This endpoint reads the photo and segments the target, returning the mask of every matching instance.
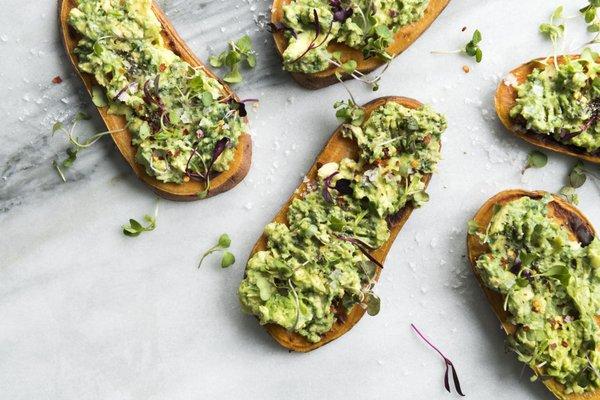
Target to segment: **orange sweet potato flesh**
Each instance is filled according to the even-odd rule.
[[[408,48],[433,22],[450,2],[450,0],[431,0],[421,19],[409,25],[403,27],[398,30],[395,35],[394,42],[388,47],[387,52],[394,57],[398,55]],[[377,57],[364,58],[361,51],[342,44],[334,43],[330,43],[327,49],[331,52],[340,51],[342,55],[342,62],[352,59],[357,62],[357,70],[365,74],[371,72],[386,63]],[[319,89],[333,84],[338,82],[335,73],[339,68],[334,67],[317,73],[311,74],[293,72],[291,75],[300,85],[309,89]],[[274,0],[272,7],[272,15],[271,22],[275,23],[283,21],[283,6],[290,3],[292,0]],[[282,32],[274,32],[273,35],[277,51],[281,56],[287,47],[287,41]],[[351,79],[350,75],[342,73],[342,80]]]
[[[331,330],[325,334],[319,342],[311,343],[302,336],[296,333],[288,331],[279,325],[269,324],[265,326],[267,331],[279,344],[290,350],[300,352],[307,352],[318,348],[338,338],[350,330],[364,315],[365,310],[357,305],[348,312],[343,322],[335,322]],[[323,165],[330,162],[338,162],[344,158],[358,159],[358,147],[354,141],[342,136],[342,127],[339,126],[316,159],[306,176],[310,182],[316,180],[318,169]],[[370,253],[382,265],[396,237],[414,209],[412,206],[408,205],[402,209],[397,223],[391,229],[389,239],[379,248]],[[368,103],[363,106],[366,112],[366,119],[372,111],[388,102],[396,102],[410,108],[420,108],[423,104],[413,99],[392,96],[379,98]],[[287,212],[290,204],[306,187],[306,179],[284,205],[274,218],[273,222],[287,223]],[[259,251],[267,250],[267,237],[263,234],[252,249],[250,257]],[[432,175],[428,174],[423,179],[427,186]],[[378,281],[381,271],[378,267],[375,278]]]
[[[481,244],[477,236],[468,234],[467,239],[468,256],[473,272],[492,308],[501,323],[503,329],[507,335],[514,334],[516,327],[509,322],[508,314],[504,309],[504,298],[501,294],[490,289],[484,284],[475,266],[478,258],[489,251],[487,245]],[[571,204],[558,197],[554,196],[548,206],[549,216],[554,219],[566,229],[573,240],[577,240],[577,236],[572,230],[570,221],[582,224],[588,232],[595,236],[594,228],[588,219],[575,207]],[[499,193],[488,200],[477,212],[474,218],[481,230],[485,229],[489,224],[493,216],[495,205],[503,205],[525,196],[535,199],[541,198],[548,193],[540,191],[531,192],[519,189],[511,189]],[[564,387],[553,379],[541,380],[545,386],[559,399],[570,400],[600,400],[600,389],[582,394],[564,394]],[[539,375],[542,371],[534,369],[535,373]],[[600,321],[597,316],[596,323]]]
[[[179,184],[162,182],[147,174],[143,166],[135,161],[136,148],[131,144],[132,135],[128,130],[110,134],[119,151],[139,179],[151,188],[157,195],[171,200],[182,201],[188,201],[200,199],[197,194],[203,191],[205,186],[204,182],[191,181]],[[251,165],[252,153],[252,143],[249,133],[241,133],[234,157],[228,169],[211,179],[211,186],[207,198],[231,189],[239,183],[246,175]],[[92,87],[98,84],[92,75],[82,72],[77,68],[78,61],[74,51],[80,38],[78,34],[68,25],[68,18],[70,10],[78,5],[75,0],[60,0],[59,13],[59,22],[64,46],[71,63],[82,80],[87,90],[91,94]],[[167,47],[192,66],[202,66],[209,76],[218,79],[194,54],[185,43],[175,30],[167,18],[157,5],[153,3],[152,8],[163,28],[162,33]],[[122,130],[126,125],[126,119],[122,116],[108,114],[108,107],[98,108],[100,116],[109,130]],[[230,95],[237,99],[235,95],[225,83],[219,80],[223,87],[224,96]]]
[[[560,143],[549,136],[533,135],[529,133],[521,126],[510,117],[510,110],[515,106],[517,97],[517,90],[511,82],[505,78],[500,82],[495,95],[495,106],[497,114],[503,125],[514,135],[527,142],[540,148],[575,157],[594,163],[600,164],[600,156],[591,154],[582,149]],[[544,62],[553,62],[551,57],[544,59],[536,59],[522,65],[512,70],[509,74],[513,76],[518,84],[525,82],[529,74],[536,68],[544,68]],[[556,58],[559,63],[564,62],[564,56]],[[576,58],[579,56],[575,55],[570,58]]]

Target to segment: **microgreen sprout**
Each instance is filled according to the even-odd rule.
[[[144,221],[146,222],[146,226],[143,226],[141,223],[134,219],[129,219],[129,223],[122,226],[122,231],[124,235],[131,237],[135,237],[139,236],[143,232],[147,232],[152,231],[156,228],[157,224],[158,208],[158,202],[155,208],[154,215],[149,215],[147,214],[143,216]]]
[[[376,282],[375,279],[377,267],[378,265],[372,262],[358,263],[365,277],[366,283],[361,289],[360,298],[360,306],[367,311],[367,314],[371,316],[376,316],[380,312],[381,304],[380,298],[374,293],[373,289]]]
[[[198,198],[202,199],[207,197],[209,193],[211,186],[211,172],[215,162],[224,151],[230,145],[231,141],[228,137],[223,137],[217,141],[213,150],[210,162],[206,165],[201,157],[201,159],[204,165],[205,171],[203,175],[190,172],[188,168],[192,157],[199,154],[196,148],[194,148],[187,162],[186,169],[186,173],[188,177],[193,178],[204,180],[205,184],[204,189],[197,194]]]
[[[383,264],[373,256],[371,255],[369,250],[373,248],[361,240],[356,238],[342,235],[336,235],[341,240],[354,244],[358,250],[360,250],[363,254],[366,257],[375,265],[381,269],[383,269]]]
[[[289,288],[293,295],[296,308],[296,315],[293,330],[297,330],[299,321],[300,319],[300,306],[299,297],[291,280],[292,279],[288,279],[288,284]]]
[[[600,38],[600,20],[598,17],[598,9],[600,6],[600,0],[588,0],[588,5],[584,7],[579,10],[583,16],[586,24],[587,24],[587,31],[595,34],[594,38],[586,44],[596,44]]]
[[[542,168],[546,166],[548,161],[548,158],[546,154],[541,152],[537,150],[532,150],[528,155],[526,164],[522,171],[523,174],[527,169],[532,168]]]
[[[563,198],[570,203],[577,205],[579,204],[579,198],[576,192],[574,187],[570,186],[567,185],[562,187],[559,192],[559,195]]]
[[[316,44],[317,39],[318,39],[322,32],[321,29],[321,25],[318,14],[317,9],[313,9],[313,14],[312,12],[313,18],[313,22],[315,34],[314,38],[310,41],[305,51],[292,61],[289,63],[295,63],[305,57],[310,51],[319,47],[325,44],[331,32],[333,25],[334,20],[332,19],[331,23],[330,23],[328,31],[325,36],[319,44]]]
[[[217,244],[206,251],[202,256],[197,267],[200,268],[205,258],[209,255],[213,253],[218,251],[222,251],[223,253],[221,260],[221,268],[227,268],[235,263],[235,256],[230,252],[224,249],[228,249],[231,243],[230,237],[226,234],[222,234],[219,238]]]
[[[59,133],[64,133],[71,145],[66,151],[67,157],[62,161],[53,160],[52,164],[63,181],[66,182],[65,171],[71,167],[77,158],[79,150],[87,148],[91,146],[95,143],[102,137],[109,134],[121,132],[127,128],[111,131],[106,131],[95,134],[83,140],[75,136],[75,129],[79,122],[83,120],[88,120],[92,117],[82,112],[78,112],[73,119],[71,126],[68,130],[62,122],[54,122],[52,129],[52,135]]]
[[[461,396],[465,396],[462,391],[460,385],[459,379],[454,365],[452,361],[447,357],[434,345],[419,331],[415,325],[411,323],[412,328],[422,340],[423,340],[443,358],[445,364],[444,387],[450,394],[451,392],[449,381],[449,373],[451,369],[452,377],[453,381],[456,392]]]
[[[365,114],[365,110],[361,107],[356,104],[354,99],[352,98],[345,101],[337,101],[333,104],[336,111],[336,116],[342,123],[347,124],[354,126],[360,126],[364,122]]]
[[[479,45],[482,40],[482,34],[477,28],[473,33],[471,40],[463,47],[459,49],[451,51],[432,51],[431,54],[441,54],[439,55],[448,54],[463,54],[474,58],[477,63],[481,62],[483,57],[483,53]]]
[[[209,57],[209,61],[212,66],[216,68],[220,68],[224,66],[228,67],[229,71],[223,78],[224,81],[232,84],[242,82],[243,78],[241,74],[241,65],[243,61],[248,68],[254,68],[256,65],[256,54],[253,48],[251,38],[247,35],[245,35],[236,41],[228,41],[229,50],[225,50],[217,56],[214,55]]]
[[[565,27],[563,13],[564,7],[561,5],[555,9],[551,15],[549,22],[540,24],[539,31],[542,35],[551,40],[553,47],[553,57],[555,68],[558,64],[557,59],[557,52],[558,42],[564,35],[565,31]]]
[[[597,186],[600,182],[600,176],[586,167],[580,159],[573,167],[569,174],[569,184],[575,188],[581,187],[586,182],[587,178],[592,178],[593,181]]]
[[[266,27],[267,31],[271,33],[288,33],[292,36],[296,38],[297,38],[297,33],[291,28],[284,24],[280,22],[273,23],[271,22],[266,25]]]
[[[569,183],[572,188],[580,188],[586,182],[587,178],[586,171],[583,163],[580,159],[572,168],[569,174]]]
[[[341,60],[342,54],[338,51],[332,53],[332,57],[328,60],[330,64],[340,69],[352,78],[370,86],[373,91],[377,91],[379,88],[379,82],[391,64],[391,60],[388,60],[382,70],[373,77],[370,77],[357,69],[358,64],[355,60],[351,59],[344,62]],[[342,83],[342,76],[339,71],[336,71],[335,76]]]
[[[559,194],[568,201],[574,204],[578,204],[578,196],[575,189],[582,187],[587,181],[588,177],[592,178],[598,187],[598,182],[600,182],[600,176],[599,176],[585,167],[584,163],[580,160],[578,160],[571,169],[568,176],[568,184],[559,190]]]
[[[377,26],[374,30],[370,29],[370,22],[368,22],[359,6],[356,11],[361,14],[366,25],[363,29],[365,32],[374,31],[369,36],[367,44],[363,49],[363,56],[367,58],[375,55],[387,60],[384,68],[375,77],[371,78],[357,69],[358,65],[357,61],[352,59],[346,61],[342,61],[342,52],[338,51],[333,52],[328,60],[329,63],[352,78],[371,86],[373,91],[377,91],[379,87],[378,83],[382,76],[389,66],[392,58],[385,50],[386,44],[390,42],[392,38],[392,32],[384,25]],[[323,32],[317,9],[313,9],[313,23],[315,34],[314,38],[310,41],[305,51],[289,63],[295,63],[302,59],[312,50],[320,47],[326,45],[331,34],[334,22],[343,23],[354,14],[354,9],[351,5],[345,8],[340,0],[331,0],[330,5],[333,16],[327,31],[321,41],[317,43],[317,41]],[[294,31],[282,24],[276,25],[270,23],[269,28],[271,32],[280,32],[291,31],[295,37]],[[341,80],[340,71],[336,71],[336,77]],[[369,1],[367,5],[367,11],[371,6]]]

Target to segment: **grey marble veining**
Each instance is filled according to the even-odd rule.
[[[382,312],[375,318],[365,317],[347,336],[311,354],[291,354],[276,346],[254,319],[241,313],[235,294],[250,250],[263,228],[295,188],[337,124],[331,104],[348,95],[340,84],[315,92],[300,89],[281,68],[269,35],[259,28],[268,16],[270,2],[262,0],[165,0],[160,2],[179,32],[202,59],[225,48],[226,41],[250,33],[258,53],[258,68],[245,72],[245,82],[235,87],[242,98],[260,98],[260,107],[250,114],[254,148],[253,165],[247,178],[234,190],[205,201],[184,204],[160,200],[157,230],[133,239],[122,236],[120,226],[128,220],[152,212],[158,201],[134,176],[107,137],[80,153],[64,184],[51,166],[52,160],[63,159],[67,144],[63,137],[50,135],[54,121],[69,122],[79,110],[94,116],[77,127],[80,134],[100,132],[104,128],[66,57],[58,34],[56,1],[1,0],[0,27],[0,232],[0,399],[228,399],[232,398],[423,399],[449,398],[442,386],[443,364],[408,328],[412,321],[431,337],[456,363],[466,395],[473,399],[526,399],[551,397],[539,383],[531,383],[514,356],[504,352],[502,333],[465,261],[465,224],[484,200],[501,190],[513,187],[558,191],[574,160],[552,154],[547,168],[520,173],[530,147],[507,134],[495,118],[492,97],[499,79],[510,69],[528,59],[548,53],[551,47],[537,33],[537,25],[546,19],[559,1],[454,0],[430,29],[387,70],[377,94],[355,81],[347,84],[361,103],[381,95],[405,95],[429,103],[448,116],[449,127],[443,139],[443,158],[429,188],[431,202],[413,214],[393,246],[377,290],[382,300]],[[228,270],[220,270],[217,258],[209,259],[200,271],[195,267],[201,253],[223,232],[229,232],[238,262]],[[465,43],[474,27],[483,31],[484,61],[480,65],[460,56],[433,56],[429,51],[453,49]],[[580,191],[580,209],[600,228],[599,188],[589,181]],[[569,20],[567,48],[574,48],[586,37],[578,19]],[[569,3],[567,14],[574,15],[581,1]],[[58,74],[65,81],[57,86],[50,81]],[[462,73],[463,64],[472,67],[469,74]]]

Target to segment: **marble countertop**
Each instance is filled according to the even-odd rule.
[[[492,98],[497,84],[507,71],[528,59],[550,53],[552,47],[537,34],[537,27],[559,3],[539,0],[454,0],[430,29],[389,67],[376,94],[356,81],[348,84],[361,103],[381,95],[404,95],[429,103],[448,116],[449,127],[443,138],[443,160],[429,187],[431,201],[413,214],[392,248],[378,290],[383,306],[378,317],[365,317],[348,335],[310,354],[289,353],[274,342],[251,316],[241,313],[236,294],[249,251],[263,229],[298,184],[337,124],[331,104],[348,95],[340,84],[315,92],[302,89],[282,70],[269,34],[259,29],[268,14],[269,0],[165,0],[160,2],[178,30],[202,59],[224,47],[225,41],[249,32],[258,51],[258,65],[236,89],[242,97],[259,97],[260,107],[250,115],[254,146],[253,165],[247,178],[235,189],[211,199],[191,203],[159,202],[158,229],[134,239],[123,236],[119,227],[128,220],[152,212],[158,200],[133,174],[107,137],[81,154],[63,184],[50,164],[68,147],[64,138],[50,135],[54,121],[68,121],[80,110],[94,116],[80,125],[81,132],[96,133],[104,128],[66,57],[58,35],[56,2],[4,0],[0,20],[0,121],[0,322],[0,397],[7,399],[310,399],[451,399],[442,386],[444,367],[440,359],[411,332],[409,324],[414,322],[454,360],[466,395],[472,399],[552,398],[540,383],[529,383],[530,372],[504,350],[504,336],[465,260],[465,225],[479,206],[496,191],[516,187],[559,191],[574,160],[550,153],[548,167],[520,174],[531,147],[507,134],[495,117]],[[197,270],[198,257],[224,232],[230,233],[238,263],[223,271],[214,257]],[[480,65],[458,55],[436,56],[429,51],[458,48],[476,27],[483,31],[484,60]],[[579,190],[581,210],[600,228],[599,188],[591,181]],[[569,20],[567,45],[573,49],[586,38],[581,20]],[[574,16],[581,1],[571,2],[566,13]],[[50,82],[58,74],[65,80],[60,85]]]

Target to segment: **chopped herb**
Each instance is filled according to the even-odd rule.
[[[157,227],[156,220],[158,213],[158,203],[153,216],[147,214],[143,216],[144,221],[148,224],[144,227],[141,223],[134,219],[130,219],[128,224],[122,226],[122,231],[124,235],[131,237],[135,237],[139,236],[143,232],[147,232],[152,231]]]
[[[228,41],[229,50],[226,50],[217,56],[210,56],[209,61],[212,66],[216,68],[220,68],[225,66],[229,68],[229,72],[223,77],[223,80],[233,84],[242,82],[241,67],[242,62],[244,62],[248,68],[254,68],[256,65],[256,55],[253,49],[251,40],[248,35],[244,35],[238,41]]]
[[[223,251],[221,262],[221,268],[227,268],[235,263],[235,258],[233,254],[224,250],[230,247],[231,241],[230,237],[226,234],[222,234],[219,238],[217,244],[206,251],[202,256],[198,265],[198,268],[200,268],[205,258],[209,255],[215,252],[219,251]]]
[[[449,381],[449,372],[451,369],[453,382],[456,392],[461,396],[465,396],[462,391],[460,385],[459,379],[454,365],[451,360],[447,357],[434,345],[417,329],[415,325],[411,323],[412,328],[418,335],[422,339],[442,357],[445,364],[444,387],[450,394],[451,392]]]

